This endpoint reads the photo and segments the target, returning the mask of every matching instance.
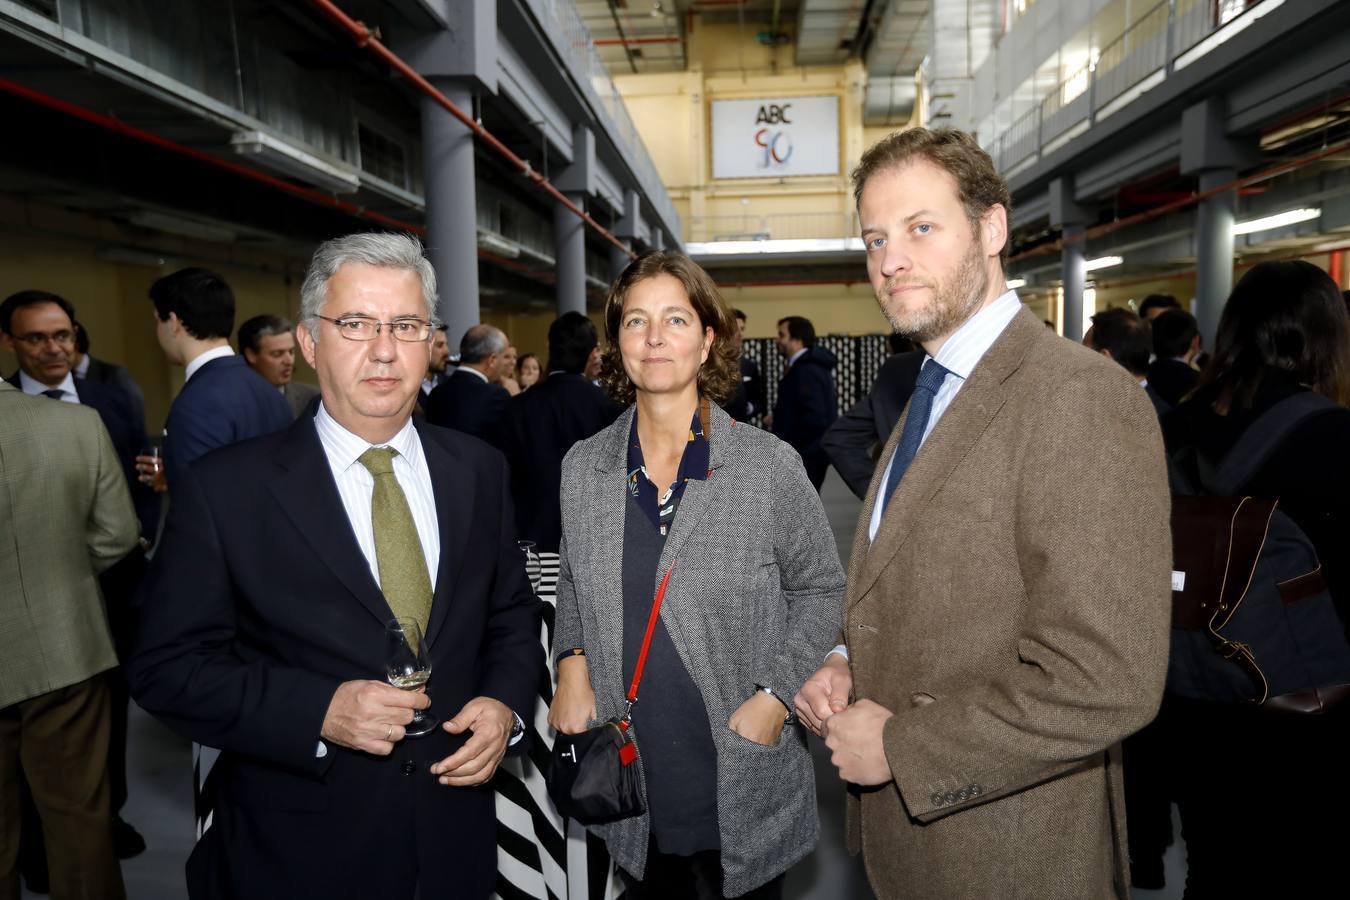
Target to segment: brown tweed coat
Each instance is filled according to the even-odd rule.
[[[867,531],[883,465],[869,488],[854,543],[845,602],[845,629],[857,698],[868,698],[896,713],[886,724],[883,741],[895,782],[850,796],[849,849],[860,851],[879,898],[1097,898],[1129,896],[1119,741],[1153,719],[1161,696],[1167,662],[1170,597],[1169,497],[1157,418],[1143,390],[1117,364],[1053,333],[1024,308],[979,362],[900,482],[870,547]],[[881,459],[889,459],[903,427],[902,418]]]

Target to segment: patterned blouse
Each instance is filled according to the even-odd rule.
[[[688,481],[692,479],[705,480],[711,473],[710,467],[709,444],[704,432],[700,409],[695,410],[690,427],[687,444],[681,458],[675,481],[658,498],[657,488],[648,476],[638,435],[638,414],[635,408],[628,443],[628,489],[637,500],[639,506],[649,517],[662,536],[668,535],[678,505]]]

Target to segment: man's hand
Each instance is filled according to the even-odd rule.
[[[786,719],[787,709],[775,696],[757,690],[752,696],[739,706],[729,719],[729,727],[735,732],[746,739],[758,744],[771,746],[778,742]]]
[[[825,726],[826,746],[833,751],[831,760],[845,781],[862,786],[881,785],[894,779],[884,751],[883,730],[886,721],[893,716],[892,712],[872,701],[864,699],[858,701],[847,709],[831,716]]]
[[[442,726],[446,732],[456,735],[471,730],[472,736],[457,752],[430,767],[432,774],[438,776],[439,784],[451,786],[471,786],[484,783],[491,778],[505,753],[514,723],[514,715],[506,705],[490,697],[477,697],[470,700],[451,720],[444,722]]]
[[[143,484],[152,487],[155,492],[160,493],[167,491],[167,486],[162,457],[158,457],[146,455],[138,455],[135,459],[135,467],[138,473],[138,481]]]
[[[803,685],[794,698],[794,705],[802,722],[817,736],[824,736],[824,722],[847,707],[852,685],[851,671],[848,660],[838,653],[831,653],[824,663]]]
[[[557,666],[557,689],[549,709],[548,723],[558,732],[564,734],[576,734],[585,731],[597,716],[594,692],[589,681],[587,661],[583,655],[565,657]]]
[[[405,737],[405,726],[412,721],[414,709],[426,709],[431,703],[425,693],[403,691],[385,683],[371,680],[360,680],[341,683],[330,702],[321,731],[323,739],[341,746],[381,756],[389,755],[397,742]]]

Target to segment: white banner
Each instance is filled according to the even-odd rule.
[[[712,118],[713,178],[777,177],[808,175],[833,175],[839,172],[838,96],[812,96],[770,99],[713,101]]]

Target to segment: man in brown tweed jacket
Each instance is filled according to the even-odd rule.
[[[1161,440],[1153,410],[1135,381],[1108,360],[1052,333],[1006,288],[1001,258],[1006,251],[1009,196],[989,157],[963,132],[915,129],[886,138],[867,152],[853,176],[870,277],[882,309],[898,332],[919,341],[927,355],[908,408],[883,452],[864,503],[849,568],[843,642],[796,696],[798,711],[833,752],[832,760],[850,786],[849,842],[881,898],[1096,898],[1129,896],[1119,742],[1155,716],[1167,662],[1170,555],[1167,488]]]

